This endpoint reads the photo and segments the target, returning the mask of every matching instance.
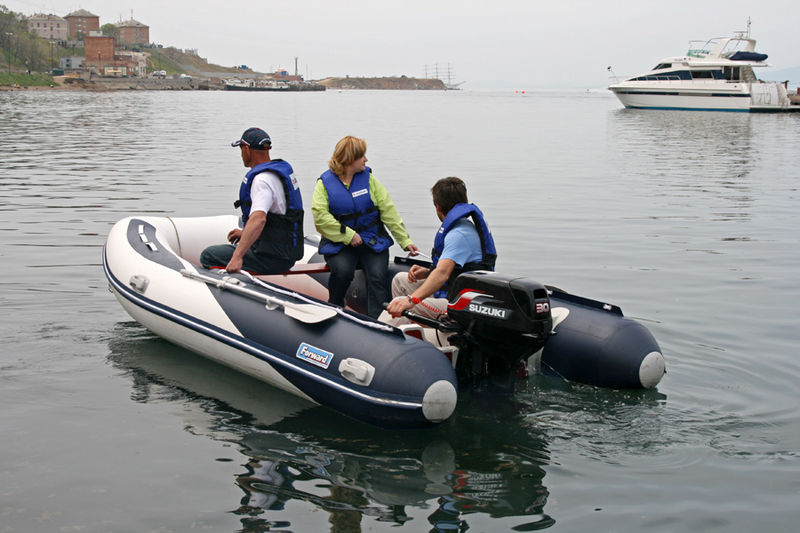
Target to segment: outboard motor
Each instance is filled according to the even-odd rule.
[[[542,348],[552,329],[549,297],[544,285],[526,278],[510,276],[489,271],[472,271],[458,275],[451,289],[452,298],[448,306],[448,317],[458,325],[456,334],[448,340],[460,348],[456,364],[456,372],[460,384],[478,384],[484,381],[492,388],[507,390],[512,388],[522,360],[526,359]]]

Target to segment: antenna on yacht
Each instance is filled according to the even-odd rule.
[[[752,18],[748,17],[747,22],[747,33],[746,31],[747,38],[750,38],[750,33],[751,19]]]

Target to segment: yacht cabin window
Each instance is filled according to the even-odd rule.
[[[740,67],[729,67],[727,66],[723,68],[723,74],[725,79],[731,81],[741,81],[740,71]]]

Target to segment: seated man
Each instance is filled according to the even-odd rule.
[[[414,313],[433,318],[447,313],[448,290],[455,278],[462,272],[474,270],[494,270],[496,251],[492,236],[480,210],[473,204],[468,203],[466,186],[462,180],[456,177],[449,177],[438,180],[431,190],[437,215],[442,224],[435,237],[431,269],[415,265],[406,273],[397,274],[392,281],[392,300],[380,319],[395,326],[411,321],[401,316],[403,311],[410,310]]]
[[[240,186],[239,199],[233,204],[242,211],[243,229],[233,228],[226,237],[231,244],[212,245],[203,250],[200,260],[204,268],[224,267],[227,272],[235,273],[244,270],[261,274],[275,274],[287,271],[304,254],[303,233],[303,210],[301,193],[290,164],[283,159],[270,159],[271,139],[267,133],[258,128],[250,128],[244,132],[240,139],[231,144],[239,147],[244,166],[250,168]]]

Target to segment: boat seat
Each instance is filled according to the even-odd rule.
[[[301,274],[314,274],[330,272],[330,269],[327,263],[321,262],[319,263],[310,263],[296,264],[288,270],[282,273],[272,275],[280,275],[285,276]],[[248,270],[247,272],[254,276],[267,276],[267,274]],[[211,270],[224,270],[225,267],[221,266],[213,266],[208,268]]]
[[[308,263],[296,264],[281,275],[285,276],[300,274],[314,274],[330,272],[330,269],[327,263],[323,262],[319,262],[315,263]]]
[[[407,337],[415,338],[421,340],[425,340],[424,330],[421,325],[414,323],[410,324],[401,324],[397,326]]]

